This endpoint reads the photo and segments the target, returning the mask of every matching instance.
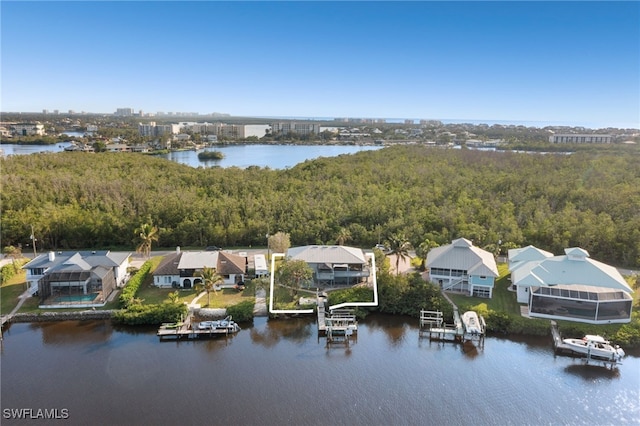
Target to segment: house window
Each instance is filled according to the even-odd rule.
[[[164,279],[164,283],[166,284],[170,284],[171,282],[171,277],[167,276],[165,276]]]
[[[486,280],[487,277],[485,276],[480,276],[479,278],[482,280]]]
[[[473,296],[478,297],[486,298],[490,298],[491,294],[490,289],[481,287],[479,289],[478,287],[474,287],[473,292]]]

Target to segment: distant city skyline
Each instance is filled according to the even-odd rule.
[[[570,126],[640,128],[640,4],[636,2],[272,2],[37,2],[4,1],[1,16],[1,112],[81,111],[110,114],[123,107],[146,112],[192,111],[204,115],[218,112],[237,117],[363,118],[404,119]]]

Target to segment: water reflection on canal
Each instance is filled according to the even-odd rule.
[[[154,329],[117,329],[102,321],[12,325],[5,334],[2,352],[2,408],[69,409],[69,424],[339,424],[360,425],[417,424],[637,424],[640,418],[640,359],[630,355],[616,371],[581,364],[579,360],[553,356],[550,339],[524,339],[519,341],[487,337],[483,346],[433,342],[418,337],[417,320],[377,315],[360,323],[358,338],[349,345],[327,345],[324,339],[317,336],[315,322],[307,318],[272,321],[260,317],[233,337],[197,341],[159,342]],[[2,424],[26,424],[5,418],[3,410]]]

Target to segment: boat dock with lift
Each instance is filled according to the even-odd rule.
[[[593,339],[599,343],[601,342],[610,347],[609,343],[599,336],[585,336],[583,345],[570,344],[572,341],[580,339],[563,339],[560,334],[556,321],[551,321],[551,332],[553,340],[553,344],[556,355],[563,355],[581,359],[586,364],[596,364],[600,363],[606,367],[612,368],[622,363],[621,361],[624,356],[624,351],[617,346],[611,349],[612,353],[604,355],[595,348],[588,344],[588,340]]]
[[[196,339],[204,337],[211,337],[215,335],[226,335],[233,334],[240,331],[240,327],[234,322],[230,316],[222,320],[195,322],[193,320],[193,316],[189,315],[184,322],[170,323],[165,323],[159,327],[157,334],[161,340],[170,339]]]
[[[427,337],[431,340],[459,342],[462,343],[466,341],[475,340],[482,342],[485,335],[486,325],[483,317],[478,315],[473,311],[467,311],[460,317],[457,307],[454,307],[453,316],[453,324],[445,324],[443,317],[443,313],[439,311],[420,310],[420,322],[419,337]]]
[[[357,337],[357,331],[358,325],[354,311],[350,309],[337,309],[327,312],[325,305],[326,298],[322,297],[318,297],[317,312],[318,335],[326,337],[328,344],[333,343],[344,343],[348,344],[350,339]]]

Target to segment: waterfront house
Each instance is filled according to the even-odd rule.
[[[530,262],[538,262],[554,256],[554,254],[531,245],[522,248],[510,249],[508,252],[508,258],[509,270],[511,273],[512,285],[512,289],[516,291],[517,295],[517,301],[520,303],[528,303],[529,299],[529,286],[522,285],[518,286],[513,282],[513,275],[515,270],[527,264],[532,265]]]
[[[123,143],[111,143],[106,145],[106,150],[109,152],[131,152],[131,147]]]
[[[523,249],[509,249],[509,268],[511,272],[512,285],[516,288],[519,303],[527,303],[530,317],[567,320],[594,324],[623,323],[630,322],[633,299],[632,295],[633,291],[616,268],[590,258],[589,253],[585,250],[577,247],[565,249],[565,255],[555,256],[531,246]]]
[[[224,281],[220,288],[231,288],[239,284],[244,283],[247,272],[247,257],[223,251],[210,251],[184,252],[177,250],[176,252],[168,255],[164,258],[153,273],[154,285],[158,287],[169,288],[191,288],[202,283],[200,273],[205,267],[214,268],[219,275],[223,277]]]
[[[68,307],[69,304],[85,306],[101,306],[116,287],[124,286],[128,278],[129,253],[114,253],[107,251],[95,252],[51,252],[38,256],[22,267],[27,271],[27,282],[29,291],[33,295],[37,294],[43,307]]]
[[[463,292],[471,296],[491,298],[495,280],[499,275],[493,254],[480,248],[473,246],[472,242],[464,238],[453,240],[451,244],[434,248],[428,252],[426,263],[430,281],[438,285],[444,290]]]
[[[313,270],[313,278],[314,282],[318,287],[340,285],[353,285],[367,281],[370,275],[369,263],[362,249],[344,246],[334,245],[307,245],[309,246],[294,247],[289,249],[286,254],[286,259],[299,260],[304,260]]]

